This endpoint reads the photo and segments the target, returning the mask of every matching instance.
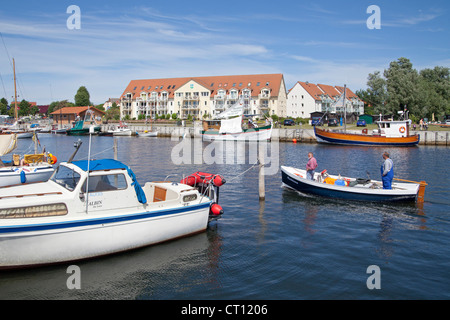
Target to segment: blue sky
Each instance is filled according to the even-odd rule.
[[[450,0],[410,1],[330,1],[206,1],[127,1],[73,0],[68,1],[9,1],[0,5],[0,97],[6,96],[9,102],[14,93],[11,58],[15,59],[20,99],[46,104],[59,100],[74,101],[74,96],[79,86],[86,86],[95,105],[120,96],[130,80],[136,79],[248,74],[283,73],[288,90],[298,81],[338,85],[345,84],[354,91],[366,87],[368,73],[387,68],[390,62],[402,57],[409,58],[417,70],[438,66],[450,67],[450,40],[449,28]],[[381,11],[381,29],[369,29],[366,22],[371,15],[366,9],[371,5],[377,5]],[[67,22],[71,15],[66,12],[69,5],[77,5],[81,12],[80,29],[68,30]]]

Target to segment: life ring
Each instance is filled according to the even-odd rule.
[[[404,126],[402,126],[399,128],[399,132],[401,133],[405,133],[406,130]]]

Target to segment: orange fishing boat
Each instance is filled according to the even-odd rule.
[[[314,127],[314,131],[318,142],[335,144],[348,145],[382,146],[414,146],[418,145],[421,136],[417,134],[410,135],[410,128],[411,120],[403,120],[401,121],[377,121],[378,129],[374,129],[372,133],[368,133],[366,128],[361,134],[357,133],[352,133],[337,131],[330,131]]]

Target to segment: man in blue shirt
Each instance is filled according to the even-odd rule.
[[[381,176],[383,185],[383,189],[392,189],[392,182],[394,175],[393,165],[393,161],[389,158],[389,153],[385,152],[384,152],[382,156],[384,160],[384,161],[381,167]]]

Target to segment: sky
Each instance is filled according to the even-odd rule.
[[[450,67],[450,0],[408,1],[390,0],[320,1],[265,1],[184,1],[175,0],[167,1],[122,1],[110,0],[32,1],[2,1],[0,9],[0,96],[12,101],[14,93],[12,58],[15,62],[19,100],[33,101],[40,105],[62,100],[72,101],[80,85],[87,87],[93,104],[100,104],[111,98],[119,98],[131,80],[161,78],[277,73],[283,73],[287,91],[298,81],[344,86],[345,83],[352,91],[366,88],[368,74],[389,68],[389,63],[403,57],[409,58],[417,70],[439,66]],[[71,4],[79,7],[79,13],[70,9]],[[367,10],[372,5],[377,6],[377,11]]]

